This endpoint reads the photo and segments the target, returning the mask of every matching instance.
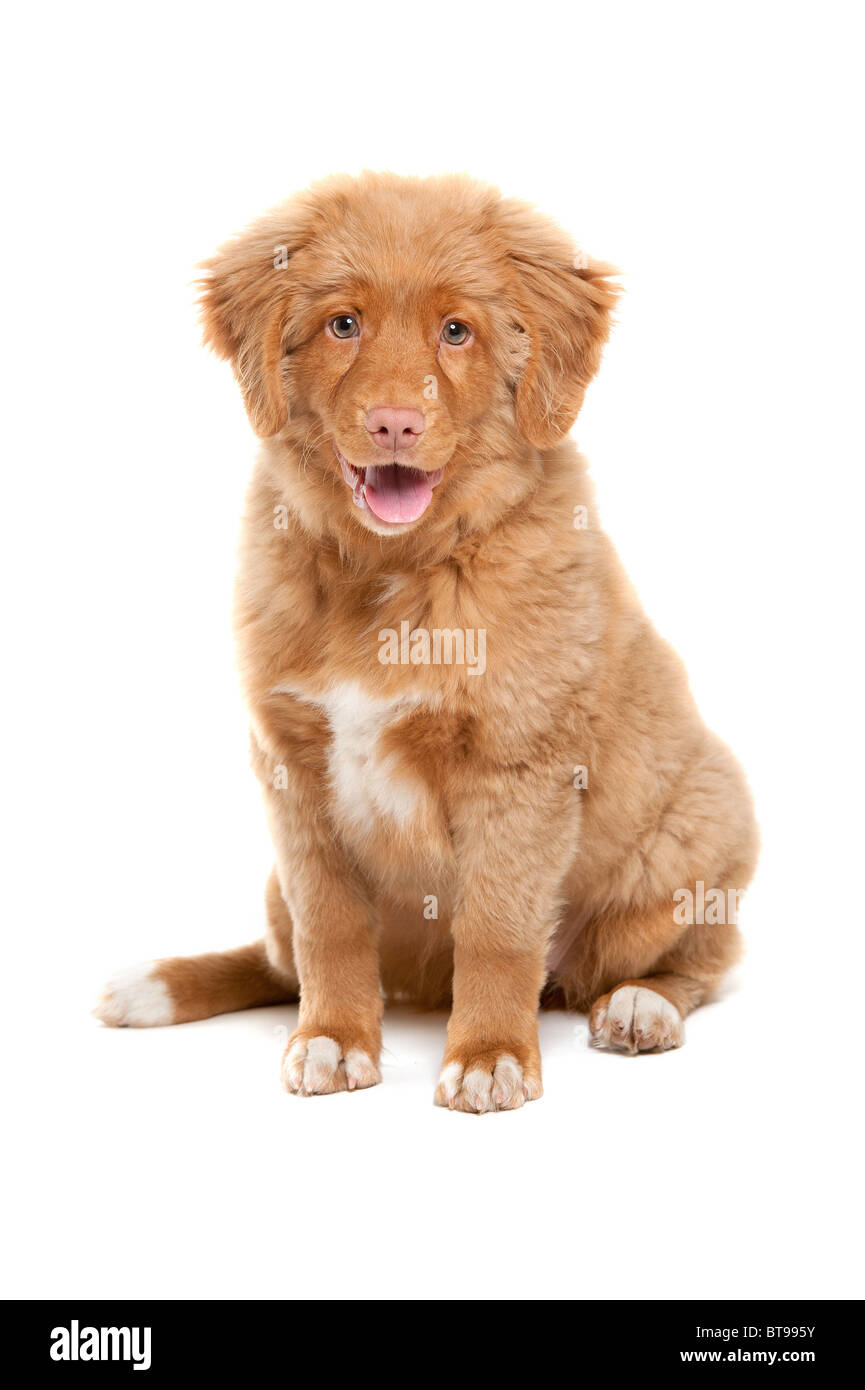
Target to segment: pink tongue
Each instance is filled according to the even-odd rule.
[[[426,510],[432,498],[432,489],[426,474],[421,470],[404,467],[396,464],[366,467],[364,494],[369,507],[378,518],[390,522],[411,522],[417,520]]]

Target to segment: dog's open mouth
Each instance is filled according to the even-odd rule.
[[[355,468],[334,446],[344,479],[352,489],[354,503],[361,508],[368,508],[379,520],[393,524],[404,524],[416,521],[425,513],[432,499],[432,491],[442,479],[444,468],[429,472],[393,461],[387,464]]]

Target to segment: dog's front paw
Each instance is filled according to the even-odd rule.
[[[523,1066],[515,1056],[505,1051],[446,1057],[434,1098],[437,1105],[469,1113],[480,1113],[521,1108],[527,1102],[538,1098],[543,1094],[539,1062],[533,1061]]]
[[[310,1036],[309,1032],[296,1032],[290,1041],[283,1058],[282,1077],[286,1089],[295,1094],[307,1096],[329,1094],[342,1091],[368,1088],[380,1082],[381,1075],[377,1062],[369,1052],[358,1046],[341,1047],[337,1041],[326,1035]]]
[[[644,986],[625,985],[598,999],[592,1008],[589,1024],[592,1045],[627,1051],[633,1054],[644,1051],[665,1050],[679,1047],[684,1041],[683,1021],[678,1009],[661,994]]]

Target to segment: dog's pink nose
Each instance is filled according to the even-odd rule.
[[[377,407],[370,410],[366,418],[366,427],[375,443],[393,453],[398,450],[413,447],[425,428],[425,418],[422,412],[416,409],[404,407]]]

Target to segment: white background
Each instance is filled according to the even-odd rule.
[[[861,1296],[862,826],[859,662],[862,528],[862,281],[860,37],[854,4],[338,4],[50,6],[18,12],[4,43],[3,384],[4,808],[5,1291],[12,1296],[515,1299]],[[685,657],[703,711],[746,764],[765,836],[761,868],[742,915],[750,953],[724,999],[690,1018],[682,1052],[633,1060],[589,1051],[582,1017],[543,1018],[546,1098],[520,1112],[476,1119],[432,1107],[446,1018],[399,1011],[386,1018],[385,1085],[367,1093],[298,1101],[279,1088],[280,1026],[292,1027],[293,1009],[265,1010],[157,1032],[104,1030],[87,1013],[104,976],[140,958],[231,946],[261,935],[263,884],[271,861],[234,673],[229,624],[236,530],[255,444],[228,369],[200,349],[191,286],[196,263],[252,217],[314,177],[368,167],[420,173],[464,168],[552,211],[588,250],[622,266],[626,291],[614,337],[575,432],[592,465],[604,518],[652,617]]]

